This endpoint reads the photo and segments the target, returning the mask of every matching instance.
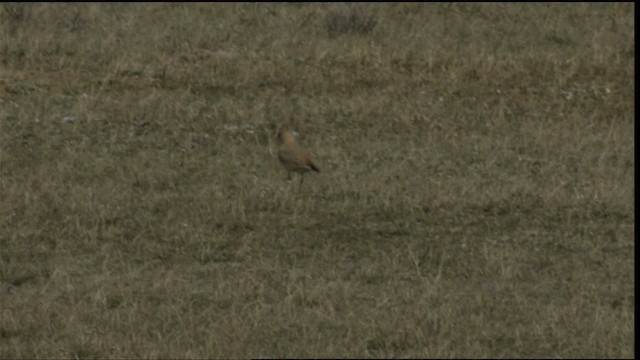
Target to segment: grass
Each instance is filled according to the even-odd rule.
[[[0,10],[0,358],[70,358],[423,357],[634,357],[634,5],[630,4],[6,4]],[[278,129],[295,128],[323,172],[309,175],[300,191],[295,181],[288,183],[275,155]]]

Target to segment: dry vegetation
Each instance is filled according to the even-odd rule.
[[[632,357],[634,349],[634,7],[628,4],[39,4],[0,6],[0,357],[166,357]],[[308,175],[301,190],[287,178],[276,157],[275,135],[282,126],[296,129],[323,173]]]

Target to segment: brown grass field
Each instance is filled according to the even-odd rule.
[[[634,357],[634,342],[634,4],[621,4],[382,4],[107,4],[4,3],[0,8],[0,358],[124,358],[380,357],[409,358]],[[289,181],[277,157],[277,132],[292,128],[322,171]]]

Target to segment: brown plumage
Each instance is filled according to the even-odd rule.
[[[293,134],[289,131],[284,131],[279,134],[279,138],[281,145],[278,153],[278,157],[281,164],[287,170],[288,178],[291,179],[291,173],[294,172],[300,173],[301,177],[300,185],[302,185],[304,173],[308,172],[312,170],[318,172],[320,172],[319,168],[314,164],[308,152],[299,146],[295,141]]]

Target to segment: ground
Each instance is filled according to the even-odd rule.
[[[303,4],[105,4],[4,3],[0,10],[0,357],[154,358],[337,357],[634,357],[634,4]],[[277,159],[277,132],[285,128],[295,130],[321,171],[290,182]]]

